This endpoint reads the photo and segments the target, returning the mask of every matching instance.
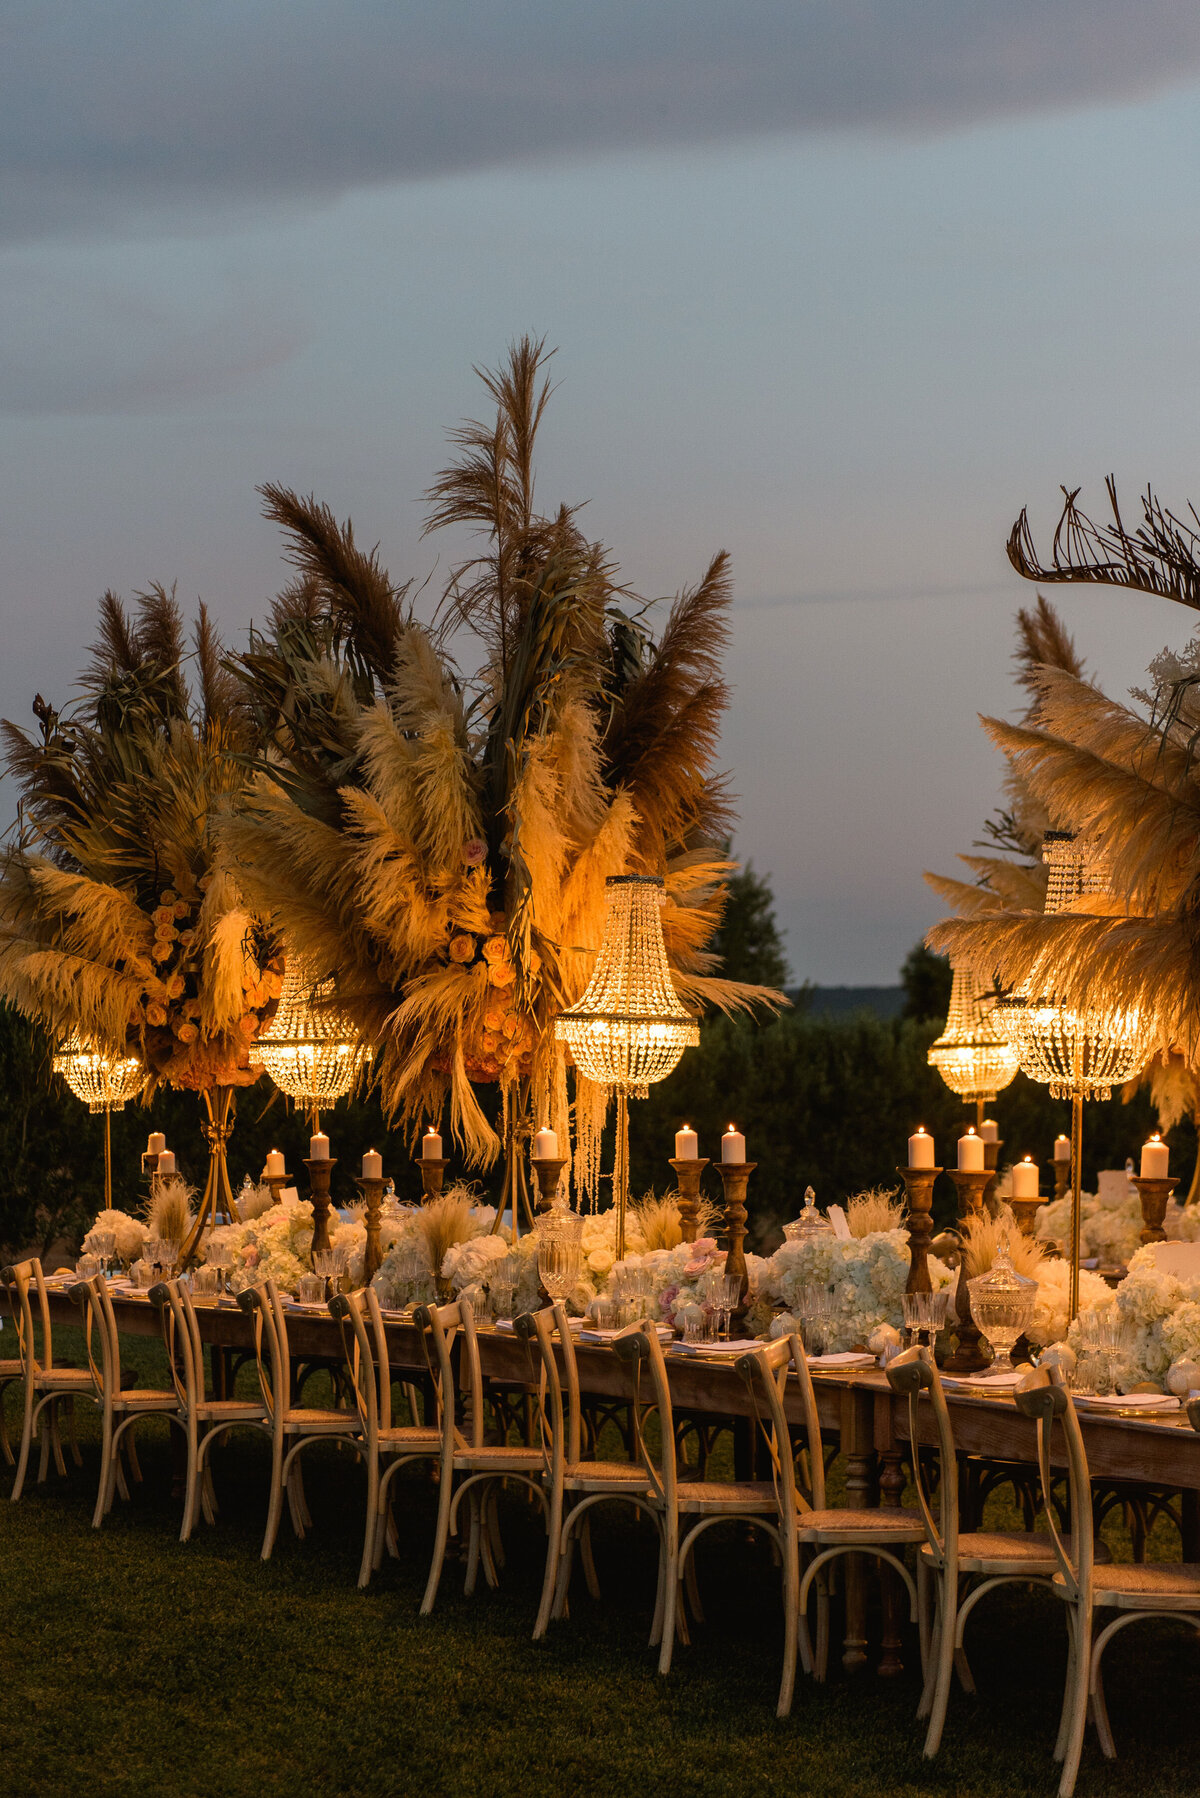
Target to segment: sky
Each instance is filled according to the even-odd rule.
[[[996,803],[1001,770],[976,714],[1012,711],[1013,615],[1035,593],[1008,568],[1004,540],[1023,504],[1046,542],[1066,483],[1100,506],[1110,470],[1131,503],[1148,482],[1175,508],[1198,501],[1200,8],[1181,0],[654,0],[443,0],[439,3],[210,0],[203,6],[8,0],[0,20],[0,715],[25,721],[34,692],[69,700],[103,593],[175,582],[184,605],[205,598],[233,646],[287,575],[254,489],[267,479],[317,493],[379,549],[393,576],[439,587],[456,547],[421,536],[421,494],[447,458],[447,431],[483,404],[473,365],[494,365],[519,333],[546,335],[559,384],[542,438],[539,499],[578,502],[639,593],[667,596],[700,576],[715,549],[731,552],[736,589],[724,758],[741,804],[736,849],[772,878],[793,976],[823,983],[886,984],[939,909],[921,870],[952,871]],[[1053,593],[1095,676],[1119,695],[1164,645],[1186,642],[1194,620],[1164,600],[1079,587]]]

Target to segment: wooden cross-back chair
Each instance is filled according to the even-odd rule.
[[[239,1294],[238,1305],[253,1319],[256,1362],[265,1412],[272,1436],[272,1465],[268,1512],[261,1557],[268,1560],[276,1542],[285,1496],[294,1532],[301,1539],[312,1522],[304,1492],[300,1460],[303,1450],[315,1441],[337,1441],[361,1454],[363,1448],[361,1426],[357,1413],[345,1409],[297,1406],[293,1401],[292,1366],[286,1317],[275,1282],[271,1278]]]
[[[542,1591],[533,1634],[535,1640],[544,1636],[551,1619],[566,1616],[575,1548],[578,1543],[589,1593],[595,1598],[601,1596],[590,1545],[591,1512],[598,1504],[616,1499],[632,1504],[657,1522],[657,1515],[650,1501],[650,1482],[641,1461],[615,1461],[584,1457],[585,1427],[576,1354],[565,1306],[560,1300],[549,1307],[514,1319],[516,1334],[539,1359],[538,1410],[543,1482],[548,1502],[548,1545]]]
[[[392,1386],[386,1334],[377,1292],[371,1287],[345,1295],[335,1295],[329,1305],[330,1313],[339,1322],[361,1434],[361,1447],[367,1470],[367,1494],[364,1542],[358,1580],[359,1588],[365,1588],[382,1557],[390,1523],[390,1483],[398,1469],[419,1460],[436,1461],[441,1451],[441,1431],[433,1424],[394,1425],[392,1419]]]
[[[5,1402],[7,1390],[10,1385],[22,1385],[24,1378],[24,1365],[18,1353],[16,1357],[0,1358],[0,1451],[8,1465],[15,1466],[16,1462],[8,1432]],[[7,1308],[14,1327],[14,1340],[16,1337],[16,1313],[11,1288],[0,1278],[8,1304]]]
[[[187,1443],[187,1480],[180,1541],[188,1541],[197,1524],[202,1509],[206,1522],[213,1523],[218,1509],[208,1459],[211,1448],[229,1430],[240,1427],[270,1431],[263,1399],[209,1398],[206,1393],[204,1352],[195,1310],[187,1283],[175,1278],[152,1287],[148,1296],[157,1310]]]
[[[124,1447],[134,1480],[142,1479],[132,1433],[138,1421],[155,1415],[184,1428],[176,1389],[122,1386],[119,1333],[105,1275],[99,1273],[71,1288],[71,1295],[84,1312],[89,1375],[102,1419],[99,1486],[92,1520],[93,1528],[99,1528],[112,1506],[117,1490],[125,1500],[129,1495],[119,1461]]]
[[[474,1590],[481,1561],[489,1585],[496,1587],[503,1560],[495,1503],[498,1486],[509,1480],[524,1486],[547,1508],[542,1478],[543,1456],[540,1447],[485,1442],[486,1397],[473,1307],[455,1302],[446,1305],[419,1307],[413,1317],[420,1330],[439,1411],[441,1481],[434,1549],[421,1614],[429,1614],[435,1601],[449,1535],[456,1533],[462,1502],[467,1499],[470,1519],[465,1589],[469,1596]],[[461,1391],[466,1402],[460,1427],[458,1398]]]
[[[1102,1656],[1112,1638],[1131,1623],[1152,1618],[1184,1621],[1200,1633],[1200,1563],[1101,1564],[1095,1553],[1091,1484],[1080,1421],[1068,1389],[1046,1369],[1030,1375],[1014,1395],[1018,1408],[1037,1423],[1038,1462],[1045,1516],[1058,1569],[1051,1588],[1068,1606],[1068,1664],[1060,1726],[1054,1750],[1055,1759],[1062,1762],[1059,1798],[1071,1798],[1076,1781],[1089,1710],[1103,1755],[1117,1757],[1108,1717],[1102,1675]],[[1052,1458],[1056,1427],[1066,1454],[1070,1536],[1061,1531],[1053,1502]]]
[[[907,1399],[908,1435],[912,1450],[912,1477],[926,1538],[918,1558],[918,1591],[922,1662],[925,1678],[917,1717],[929,1719],[923,1753],[931,1759],[939,1750],[955,1667],[965,1691],[976,1691],[964,1648],[965,1627],[978,1602],[1001,1587],[1012,1584],[1051,1585],[1059,1567],[1049,1535],[1027,1531],[962,1530],[957,1456],[949,1411],[936,1364],[924,1346],[908,1349],[891,1363],[886,1372],[892,1391]],[[935,1487],[926,1455],[918,1451],[929,1434],[926,1420],[932,1420],[937,1477]],[[935,1605],[928,1604],[931,1582],[935,1592]]]
[[[633,1424],[640,1460],[646,1475],[648,1506],[659,1525],[660,1541],[658,1592],[650,1646],[659,1646],[659,1672],[665,1675],[670,1669],[676,1635],[688,1641],[683,1603],[684,1580],[698,1620],[703,1620],[694,1578],[693,1552],[700,1537],[718,1521],[741,1521],[763,1530],[783,1553],[774,1480],[681,1482],[679,1475],[673,1408],[667,1366],[657,1331],[632,1326],[614,1339],[613,1349],[631,1368],[634,1386]],[[650,1409],[658,1413],[660,1446],[656,1457],[647,1439],[645,1421]],[[642,1389],[642,1373],[648,1374],[650,1391],[647,1396]]]
[[[17,1360],[23,1391],[22,1433],[11,1500],[19,1500],[24,1487],[32,1442],[41,1435],[41,1454],[37,1479],[40,1484],[47,1477],[51,1452],[59,1473],[65,1474],[59,1418],[60,1405],[67,1411],[70,1450],[76,1465],[83,1465],[74,1433],[74,1398],[92,1393],[91,1371],[55,1365],[47,1291],[40,1260],[33,1257],[0,1270],[0,1279],[8,1289],[16,1334]],[[35,1335],[35,1318],[41,1333],[41,1353]]]

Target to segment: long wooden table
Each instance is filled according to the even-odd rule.
[[[838,1439],[846,1470],[847,1506],[899,1505],[904,1487],[903,1456],[909,1445],[907,1400],[896,1399],[882,1373],[875,1369],[813,1372],[821,1428]],[[1181,1413],[1135,1418],[1084,1412],[1081,1419],[1092,1476],[1176,1489],[1183,1492],[1184,1559],[1200,1560],[1200,1438]],[[1011,1397],[947,1392],[956,1446],[962,1454],[1036,1465],[1036,1426],[1016,1409]],[[678,1411],[734,1420],[752,1432],[756,1415],[752,1395],[730,1361],[669,1356],[671,1393]],[[222,1379],[230,1356],[253,1352],[253,1322],[233,1301],[196,1307],[201,1337],[213,1352],[215,1378]],[[295,1361],[342,1356],[341,1330],[329,1316],[293,1308],[288,1314],[289,1345]],[[578,1343],[580,1385],[587,1395],[619,1401],[629,1396],[627,1368],[607,1346]],[[867,1664],[866,1593],[863,1561],[855,1556],[847,1563],[843,1665],[852,1670]],[[484,1375],[498,1382],[520,1384],[532,1377],[527,1349],[513,1335],[485,1327],[479,1334]],[[385,1319],[390,1359],[397,1375],[426,1373],[417,1330],[399,1316]],[[878,1669],[885,1676],[901,1671],[898,1590],[893,1575],[884,1580],[883,1656]],[[118,1330],[135,1335],[158,1336],[158,1314],[145,1297],[113,1294]],[[79,1313],[64,1289],[50,1289],[52,1322],[78,1324]],[[804,1422],[797,1389],[785,1396],[785,1410],[795,1424]]]

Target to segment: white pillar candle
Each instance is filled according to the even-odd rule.
[[[532,1151],[534,1159],[554,1160],[559,1158],[558,1145],[558,1140],[556,1132],[548,1127],[544,1126],[535,1134]]]
[[[148,1137],[146,1155],[160,1155],[166,1150],[166,1138],[163,1132],[151,1132]]]
[[[328,1136],[321,1131],[311,1137],[309,1159],[315,1161],[330,1159],[330,1145]]]
[[[1012,1199],[1036,1199],[1039,1195],[1039,1168],[1028,1155],[1021,1161],[1012,1165],[1011,1193]]]
[[[439,1160],[443,1159],[441,1135],[430,1127],[422,1139],[421,1148],[422,1159]]]
[[[372,1149],[364,1152],[362,1159],[362,1178],[367,1179],[382,1179],[382,1154]]]
[[[1053,1156],[1054,1161],[1069,1161],[1071,1157],[1071,1145],[1069,1136],[1061,1134],[1055,1138]]]
[[[721,1161],[727,1164],[740,1164],[746,1161],[745,1137],[731,1123],[721,1139]]]
[[[1140,1177],[1163,1179],[1169,1177],[1169,1148],[1161,1139],[1160,1134],[1156,1133],[1143,1145],[1140,1162]]]
[[[157,1171],[158,1175],[174,1174],[176,1170],[175,1156],[173,1151],[164,1149],[158,1152]]]
[[[998,1125],[996,1121],[991,1119],[984,1119],[978,1132],[983,1143],[995,1143],[999,1142],[998,1131]]]
[[[958,1141],[958,1171],[983,1171],[985,1163],[984,1158],[984,1146],[982,1138],[978,1136],[972,1126]]]
[[[934,1139],[920,1126],[915,1134],[908,1139],[908,1165],[913,1168],[932,1168],[935,1164]]]
[[[698,1159],[698,1135],[690,1126],[685,1124],[675,1135],[675,1159],[684,1160],[693,1160]]]
[[[285,1160],[283,1152],[273,1148],[267,1155],[264,1167],[264,1178],[280,1178],[285,1177]]]

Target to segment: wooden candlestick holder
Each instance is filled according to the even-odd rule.
[[[996,1184],[1000,1150],[1003,1145],[1000,1139],[994,1142],[985,1141],[984,1148],[985,1169],[989,1175],[989,1179],[984,1189],[982,1203],[989,1213],[994,1215],[996,1208]]]
[[[318,1160],[305,1159],[304,1164],[308,1173],[311,1199],[313,1206],[313,1235],[311,1247],[311,1254],[329,1250],[331,1246],[329,1232],[329,1215],[331,1207],[330,1187],[332,1170],[336,1163],[336,1158],[326,1158]]]
[[[932,1191],[935,1180],[943,1170],[939,1167],[920,1167],[902,1166],[898,1170],[904,1181],[909,1210],[908,1233],[910,1248],[910,1268],[906,1286],[906,1292],[924,1293],[933,1291],[927,1264],[933,1227],[932,1212]]]
[[[1052,1163],[1055,1189],[1055,1201],[1059,1201],[1066,1197],[1070,1186],[1070,1160],[1055,1159]]]
[[[694,1159],[671,1158],[670,1164],[676,1175],[677,1181],[682,1240],[690,1243],[696,1241],[698,1228],[698,1205],[700,1197],[700,1178],[705,1167],[709,1164],[708,1158],[699,1157]]]
[[[359,1176],[355,1182],[364,1196],[366,1207],[366,1240],[364,1262],[363,1288],[369,1287],[382,1262],[382,1252],[380,1236],[380,1219],[384,1181],[382,1177]]]
[[[716,1164],[724,1185],[726,1226],[729,1242],[725,1264],[725,1275],[739,1279],[739,1294],[737,1303],[730,1313],[730,1334],[733,1338],[744,1322],[748,1309],[748,1293],[749,1285],[744,1248],[747,1215],[746,1196],[749,1177],[758,1164],[749,1162],[735,1163],[722,1161]]]
[[[1144,1224],[1139,1237],[1143,1245],[1167,1240],[1163,1224],[1167,1203],[1177,1182],[1174,1177],[1157,1178],[1135,1175],[1131,1177],[1138,1189]]]
[[[418,1157],[416,1161],[421,1177],[423,1189],[423,1203],[441,1196],[443,1189],[445,1171],[449,1164],[448,1159],[437,1159]]]
[[[1027,1237],[1033,1237],[1037,1210],[1045,1202],[1039,1194],[1038,1196],[1026,1199],[1009,1198],[1008,1203],[1021,1234]]]
[[[283,1191],[291,1182],[291,1176],[285,1174],[277,1176],[263,1176],[263,1183],[267,1184],[272,1194],[272,1206],[281,1204]]]
[[[538,1200],[536,1209],[540,1213],[551,1209],[557,1198],[559,1185],[563,1171],[568,1165],[568,1158],[532,1157],[531,1162],[538,1187]]]
[[[965,1265],[960,1264],[956,1277],[954,1296],[954,1309],[957,1320],[955,1350],[943,1365],[951,1373],[968,1373],[982,1370],[990,1364],[990,1356],[984,1347],[981,1334],[971,1315],[969,1293]],[[948,1170],[958,1192],[960,1222],[984,1214],[983,1196],[992,1174],[987,1170],[963,1170],[955,1168]]]

